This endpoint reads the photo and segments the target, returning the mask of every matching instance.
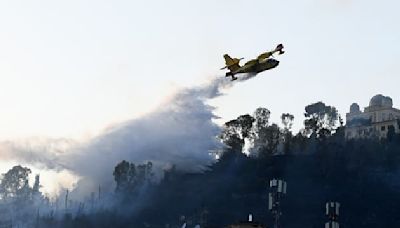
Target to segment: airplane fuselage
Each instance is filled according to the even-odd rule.
[[[273,53],[284,54],[283,48],[284,48],[282,44],[279,44],[274,50],[265,52],[261,54],[256,58],[248,61],[241,67],[239,63],[241,59],[233,58],[226,54],[223,56],[225,60],[225,67],[220,69],[224,69],[228,68],[229,72],[226,73],[225,77],[231,76],[233,81],[234,80],[238,79],[234,76],[237,74],[246,73],[253,74],[257,74],[264,71],[277,67],[279,65],[279,61],[273,58]]]
[[[275,59],[269,58],[267,59],[265,59],[250,67],[243,66],[236,71],[231,73],[234,74],[232,75],[243,73],[259,73],[276,67],[279,65],[279,61]]]

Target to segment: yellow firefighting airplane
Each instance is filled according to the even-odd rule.
[[[279,65],[279,61],[273,58],[273,54],[277,52],[280,54],[284,54],[283,48],[285,47],[280,43],[274,50],[263,53],[256,58],[251,60],[247,62],[242,66],[239,65],[239,63],[243,58],[237,59],[239,58],[232,58],[227,54],[224,55],[226,66],[220,69],[222,70],[228,68],[229,72],[226,73],[226,77],[232,77],[232,81],[237,79],[236,74],[245,73],[251,73],[255,74],[274,68]]]

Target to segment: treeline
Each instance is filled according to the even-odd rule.
[[[318,102],[305,107],[304,127],[298,133],[293,133],[292,128],[294,116],[288,113],[282,114],[280,124],[270,122],[270,111],[265,108],[257,108],[253,114],[245,114],[225,123],[218,138],[225,146],[215,155],[219,158],[202,173],[187,173],[174,167],[164,170],[162,181],[154,182],[155,171],[151,162],[144,164],[135,164],[129,161],[121,161],[110,175],[114,175],[115,189],[110,206],[58,218],[48,216],[39,216],[35,224],[41,227],[180,227],[185,223],[191,228],[198,224],[202,227],[224,227],[229,224],[241,220],[246,220],[248,214],[254,214],[254,219],[271,227],[272,215],[267,209],[267,197],[269,180],[280,177],[288,182],[288,192],[282,204],[283,213],[282,220],[283,227],[323,227],[326,220],[324,214],[325,202],[335,200],[342,204],[339,221],[342,227],[398,227],[400,223],[400,168],[400,136],[392,132],[384,139],[377,138],[346,140],[344,136],[344,124],[335,107]],[[16,197],[16,193],[6,193],[11,197]],[[18,189],[23,189],[24,184],[20,184]],[[30,192],[35,192],[34,188],[30,188]],[[28,198],[35,194],[30,193]]]
[[[165,170],[163,180],[157,184],[147,184],[145,188],[137,187],[127,187],[129,195],[123,194],[124,203],[117,209],[129,213],[128,217],[122,217],[112,213],[113,227],[180,227],[184,222],[193,227],[198,223],[202,227],[223,227],[231,223],[246,219],[248,214],[252,213],[255,219],[270,226],[272,222],[272,216],[267,209],[268,181],[274,178],[282,178],[288,182],[288,193],[283,203],[283,215],[282,222],[284,227],[323,227],[325,221],[324,210],[325,202],[334,200],[342,203],[342,212],[339,221],[343,227],[396,227],[400,225],[400,221],[397,216],[400,212],[399,176],[400,152],[400,136],[392,133],[383,139],[375,138],[356,140],[345,140],[344,135],[344,124],[335,107],[329,106],[320,101],[305,107],[304,127],[297,133],[292,132],[294,116],[287,113],[281,114],[281,124],[270,123],[270,111],[265,108],[258,108],[252,115],[246,114],[225,123],[219,138],[226,146],[217,154],[219,159],[203,173],[186,173],[175,168]],[[145,189],[146,194],[139,194],[137,189]],[[123,169],[125,174],[129,173],[129,169]],[[125,205],[136,205],[134,209]],[[102,218],[102,224],[109,220]]]
[[[400,220],[397,216],[400,212],[399,176],[400,152],[400,136],[389,132],[388,138],[377,138],[346,140],[344,136],[344,123],[336,108],[318,102],[305,107],[304,127],[297,133],[292,132],[294,116],[287,113],[281,114],[281,124],[270,123],[270,111],[265,108],[258,108],[252,115],[246,114],[225,123],[220,138],[226,146],[219,154],[219,160],[205,172],[200,174],[187,174],[174,170],[166,171],[164,180],[153,191],[145,206],[132,218],[121,224],[133,224],[139,228],[151,223],[151,227],[179,227],[184,221],[191,225],[200,224],[204,227],[223,227],[231,223],[246,219],[251,212],[257,220],[271,226],[272,216],[267,209],[268,181],[274,178],[282,178],[288,182],[288,193],[283,205],[283,227],[323,227],[326,220],[324,213],[325,202],[334,200],[342,203],[342,212],[339,221],[343,227],[396,227],[400,225]]]
[[[33,227],[35,223],[33,219],[38,212],[39,208],[49,205],[49,198],[44,196],[40,191],[40,176],[36,174],[34,184],[33,182],[32,188],[29,183],[29,176],[32,172],[29,168],[18,165],[13,167],[7,172],[2,175],[0,185],[0,227],[20,226],[23,227],[29,226]]]

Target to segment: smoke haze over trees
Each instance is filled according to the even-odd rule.
[[[112,128],[86,145],[75,146],[72,154],[65,153],[53,159],[45,156],[42,160],[50,163],[49,167],[64,167],[77,173],[81,178],[74,190],[63,192],[52,200],[42,193],[39,175],[29,184],[30,168],[16,165],[3,174],[0,185],[0,224],[18,224],[22,227],[180,227],[184,222],[193,227],[197,224],[207,227],[222,227],[239,220],[245,220],[250,212],[257,220],[270,225],[273,219],[267,209],[268,181],[273,178],[284,178],[288,184],[288,193],[283,205],[283,227],[322,227],[325,221],[324,206],[326,201],[335,200],[342,204],[340,223],[347,227],[397,227],[400,223],[397,216],[400,212],[399,184],[400,180],[400,136],[392,132],[384,139],[345,140],[343,125],[335,107],[319,102],[305,106],[304,128],[294,133],[291,128],[295,117],[289,113],[283,113],[279,124],[270,122],[271,111],[263,107],[256,109],[253,113],[241,115],[220,127],[212,122],[214,116],[212,107],[206,104],[207,100],[221,95],[220,90],[232,85],[224,80],[215,80],[204,86],[186,89],[179,92],[156,111],[138,119],[126,122]]]

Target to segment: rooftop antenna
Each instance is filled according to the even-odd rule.
[[[281,201],[283,197],[286,193],[287,188],[287,184],[284,180],[276,179],[272,179],[271,181],[270,179],[270,184],[269,201],[268,208],[271,212],[274,218],[274,228],[280,228],[280,216],[282,215],[281,208]]]
[[[326,214],[329,220],[329,222],[325,223],[325,228],[339,228],[338,218],[339,214],[340,203],[336,202],[327,202],[326,205]]]

